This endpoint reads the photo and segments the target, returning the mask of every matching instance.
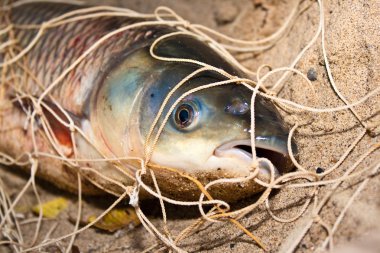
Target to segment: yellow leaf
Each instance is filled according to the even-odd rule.
[[[65,198],[61,197],[60,198],[56,198],[52,200],[45,203],[41,204],[41,208],[43,217],[50,218],[56,218],[59,214],[62,211],[67,208],[68,204],[68,202]],[[32,211],[37,214],[39,214],[40,210],[40,206],[39,205],[35,205],[37,206],[32,207]]]
[[[141,223],[133,208],[127,208],[125,209],[114,209],[112,210],[108,213],[100,220],[94,224],[94,226],[100,229],[112,232],[125,227],[131,224],[135,226],[139,225]],[[90,223],[94,221],[97,217],[95,216],[90,216],[88,220]]]

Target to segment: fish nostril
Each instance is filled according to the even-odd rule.
[[[243,115],[248,112],[250,108],[248,102],[246,102],[243,98],[237,97],[235,97],[227,104],[225,108],[225,112],[228,113],[235,115]]]

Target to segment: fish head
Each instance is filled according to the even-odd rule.
[[[200,67],[190,63],[176,62],[159,62],[160,73],[146,91],[140,107],[140,118],[139,122],[142,138],[146,143],[152,120],[156,115],[164,100],[167,99],[167,105],[163,110],[156,128],[165,123],[157,143],[152,147],[149,141],[148,146],[153,149],[151,160],[155,164],[176,168],[189,173],[223,171],[230,176],[245,176],[252,170],[251,114],[251,102],[252,90],[241,84],[231,83],[202,89],[203,86],[224,81],[226,77],[213,71],[204,71],[194,76],[184,83],[168,99],[167,95],[188,75]],[[287,146],[289,131],[273,102],[257,94],[254,107],[255,149],[256,157],[265,157],[274,163],[276,175],[287,172],[293,168]],[[224,70],[232,75],[245,77],[236,68],[203,42],[188,36],[181,36],[167,40],[157,46],[156,53],[165,57],[190,59],[206,63]],[[260,170],[263,174],[269,174],[269,166],[262,162]],[[293,152],[297,154],[297,146],[292,138],[291,143]],[[183,95],[193,89],[198,90],[182,98]],[[167,122],[163,122],[166,115],[169,115]],[[175,104],[173,111],[168,110]]]
[[[152,162],[157,164],[179,169],[189,173],[223,171],[232,176],[247,176],[252,169],[251,114],[251,101],[252,91],[243,85],[233,83],[200,90],[190,94],[180,100],[172,99],[173,103],[178,102],[170,114],[152,154]],[[273,103],[258,95],[255,100],[254,111],[254,120],[255,134],[254,147],[257,157],[268,158],[274,165],[276,175],[288,172],[293,166],[287,149],[288,135],[288,130]],[[210,76],[200,76],[188,82],[186,88],[178,90],[178,97],[191,87],[199,87],[220,81],[220,79]],[[262,174],[270,174],[269,166],[262,162],[259,167]],[[291,143],[294,152],[296,153],[296,146],[293,139]]]
[[[293,167],[287,147],[289,131],[274,104],[258,94],[255,99],[254,116],[251,110],[251,102],[252,90],[239,83],[225,84],[203,89],[203,86],[227,80],[225,75],[209,70],[200,72],[190,78],[179,87],[180,82],[201,67],[193,62],[159,60],[150,55],[150,43],[118,55],[108,69],[106,68],[99,88],[93,95],[91,114],[97,140],[102,141],[113,156],[120,157],[130,156],[145,158],[147,154],[151,154],[149,163],[172,168],[191,174],[203,174],[212,175],[219,171],[226,177],[246,176],[252,171],[253,149],[258,157],[268,158],[274,165],[276,175],[287,172]],[[190,59],[208,64],[223,70],[231,75],[245,77],[233,65],[228,62],[207,44],[191,36],[182,35],[171,37],[157,44],[153,52],[162,57]],[[254,148],[251,141],[251,117],[254,117]],[[262,163],[259,173],[269,175],[269,167]],[[291,140],[292,150],[296,153],[296,144]],[[170,183],[174,186],[166,191],[177,189],[178,184]],[[151,127],[158,115],[158,121],[152,131]],[[161,126],[162,130],[155,143],[156,137]],[[197,91],[190,92],[193,88]]]

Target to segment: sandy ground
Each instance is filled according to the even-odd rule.
[[[333,0],[325,2],[326,47],[330,62],[330,66],[338,88],[348,101],[355,101],[380,85],[380,50],[379,46],[380,30],[380,3],[375,0],[366,1],[350,0]],[[199,0],[185,1],[164,0],[150,1],[108,1],[94,0],[90,3],[104,3],[123,6],[142,12],[150,12],[159,5],[167,5],[191,22],[200,23],[234,37],[248,39],[263,38],[278,29],[289,13],[295,1],[272,0],[206,1]],[[350,112],[340,112],[313,115],[311,123],[300,128],[296,135],[300,150],[299,163],[309,170],[314,170],[318,167],[329,168],[335,163],[363,129]],[[335,252],[380,252],[379,234],[380,224],[380,200],[379,196],[380,178],[377,174],[370,178],[366,186],[354,201],[334,235]],[[318,26],[318,5],[314,1],[311,7],[298,17],[295,25],[286,37],[280,40],[276,46],[260,54],[247,54],[237,56],[245,65],[253,69],[265,63],[275,67],[287,66],[312,37]],[[296,102],[315,107],[332,107],[344,104],[335,95],[328,81],[319,40],[307,53],[296,67],[305,74],[312,68],[316,71],[317,80],[312,82],[318,98],[312,96],[310,89],[299,77],[291,77],[280,95]],[[127,228],[114,233],[107,233],[92,228],[80,234],[75,242],[75,249],[71,252],[141,252],[156,242],[141,225],[136,228]],[[263,252],[256,244],[234,226],[226,223],[219,223],[204,227],[198,232],[182,242],[180,246],[190,252]],[[242,224],[260,238],[270,252],[285,252],[312,216],[308,210],[298,221],[290,223],[281,223],[273,220],[263,206],[241,220]],[[60,215],[57,220],[43,222],[41,236],[45,235],[51,226],[58,224],[50,238],[69,233],[74,228],[70,220],[76,216],[77,196],[63,193],[48,183],[40,182],[39,190],[44,201],[63,195],[71,200],[69,209]],[[348,200],[363,181],[363,177],[344,182],[320,212],[320,219],[329,226],[333,225]],[[290,189],[277,192],[270,199],[272,208],[278,216],[286,218],[294,216],[312,189]],[[168,206],[169,228],[175,235],[196,219],[199,215],[196,209]],[[296,249],[296,252],[316,252],[327,236],[326,230],[318,223],[313,224]],[[372,145],[380,141],[378,126],[373,137],[366,135],[339,169],[328,178],[336,178],[341,175]],[[379,125],[380,98],[378,94],[356,109],[360,117],[367,123]],[[0,173],[11,196],[15,195],[26,181],[27,175],[10,173],[6,168],[1,168]],[[113,198],[85,198],[83,217],[100,212],[112,202]],[[155,224],[159,226],[161,219],[158,201],[143,202],[143,209]],[[380,161],[380,150],[368,157],[357,169],[360,170]],[[23,199],[24,206],[35,204],[32,192],[28,192],[29,197]],[[328,192],[331,186],[319,188],[319,201]],[[248,199],[235,204],[236,208],[252,203],[253,199]],[[50,252],[59,252],[58,246],[50,246],[44,250]],[[0,252],[8,252],[6,248],[0,248]],[[26,213],[26,217],[32,217],[32,213]],[[301,119],[311,115],[300,115]],[[60,244],[66,245],[67,240]],[[26,237],[33,235],[27,233]],[[26,228],[31,230],[32,226]]]

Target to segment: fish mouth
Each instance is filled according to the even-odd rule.
[[[286,144],[282,138],[280,141],[277,139],[278,145],[268,144],[273,142],[273,137],[266,138],[260,137],[255,138],[255,149],[257,158],[266,158],[271,161],[274,166],[275,177],[289,171],[293,166],[292,162],[289,155]],[[247,162],[252,162],[253,157],[252,152],[251,139],[246,139],[244,140],[236,140],[225,143],[216,148],[214,152],[214,156],[221,158],[231,158],[241,160]],[[259,162],[260,173],[267,174],[271,174],[270,169],[266,162]]]

